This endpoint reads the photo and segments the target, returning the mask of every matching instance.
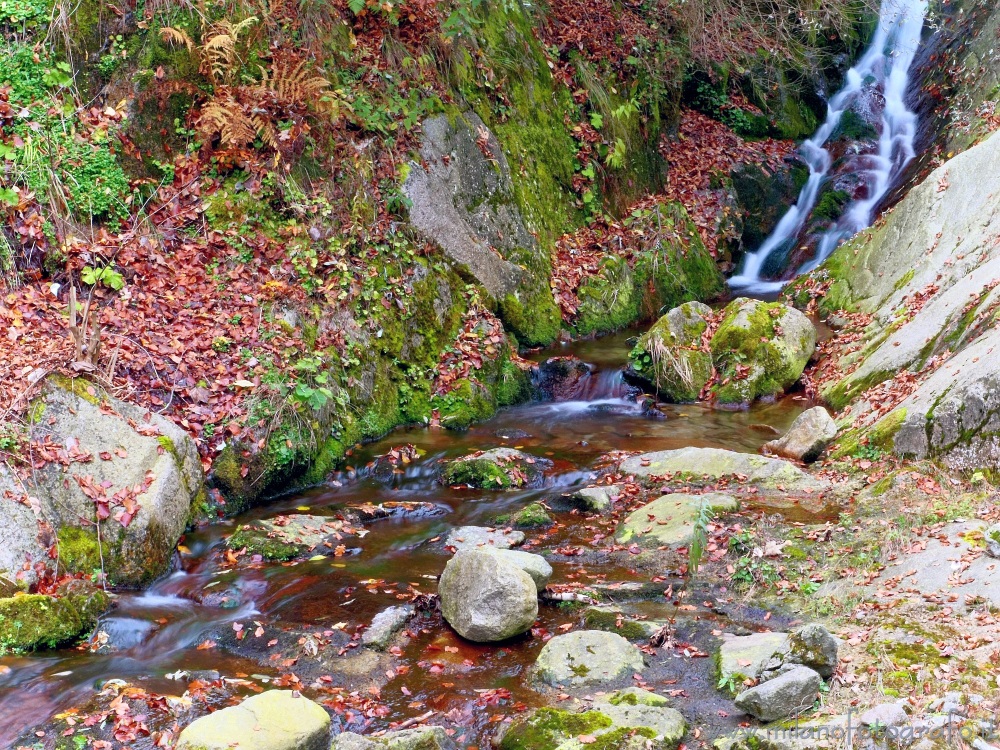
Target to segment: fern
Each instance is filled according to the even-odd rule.
[[[688,567],[691,574],[696,573],[700,565],[707,542],[707,527],[714,517],[715,513],[711,505],[703,501],[694,520],[692,536],[688,551],[689,563]]]
[[[165,26],[160,29],[160,37],[164,42],[173,46],[183,46],[187,48],[189,52],[194,52],[195,47],[194,42],[185,30],[170,26]]]
[[[359,15],[366,7],[366,0],[348,0],[348,5],[350,9],[355,15]]]

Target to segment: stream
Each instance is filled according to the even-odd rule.
[[[573,354],[594,367],[575,400],[527,404],[506,410],[463,433],[431,428],[404,428],[358,450],[344,470],[323,486],[279,499],[231,521],[190,532],[181,542],[176,570],[143,593],[119,593],[116,607],[102,619],[95,637],[82,647],[0,659],[0,746],[7,747],[28,728],[46,724],[56,713],[87,703],[106,680],[117,679],[169,697],[183,694],[187,679],[242,676],[232,684],[234,693],[245,692],[246,681],[264,685],[286,670],[257,655],[247,643],[270,640],[272,632],[314,633],[329,651],[382,610],[420,591],[431,593],[448,556],[439,540],[454,526],[491,524],[494,518],[538,500],[549,501],[556,526],[526,531],[526,549],[548,555],[555,570],[553,581],[649,582],[652,575],[588,554],[576,557],[555,552],[575,545],[588,550],[594,530],[588,517],[557,502],[564,494],[597,478],[601,456],[610,451],[649,451],[700,445],[754,452],[775,433],[760,426],[784,430],[809,403],[799,395],[743,411],[723,411],[699,405],[662,405],[652,414],[630,397],[620,372],[634,332],[559,347],[535,354],[534,359]],[[541,634],[581,620],[577,610],[544,604],[534,634],[500,646],[465,643],[434,613],[422,615],[418,633],[402,648],[378,694],[389,712],[375,717],[349,712],[340,717],[339,730],[370,731],[434,710],[467,729],[466,744],[483,741],[491,731],[489,712],[480,710],[484,692],[504,689],[502,705],[540,705],[541,699],[524,676],[542,644]],[[363,539],[349,539],[347,554],[287,563],[230,564],[223,553],[223,541],[240,522],[292,512],[332,515],[347,505],[415,500],[433,504],[437,511],[420,516],[371,522]],[[494,493],[444,487],[436,479],[439,460],[497,446],[514,446],[554,461],[541,488]],[[716,714],[732,705],[716,692],[709,659],[676,655],[655,670],[649,684],[672,684],[686,692],[678,708],[723,722]],[[682,613],[664,596],[635,604],[649,618],[678,618],[676,635],[708,651],[717,640],[710,631],[735,625],[701,604]],[[421,457],[386,478],[362,469],[376,456],[406,443],[418,447]],[[306,695],[313,680],[338,668],[321,654],[310,667],[304,657],[292,670],[301,675]],[[232,637],[234,622],[251,631],[261,627],[269,635],[237,642]],[[369,676],[354,675],[361,690]]]

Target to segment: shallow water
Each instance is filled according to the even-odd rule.
[[[166,695],[181,695],[187,683],[167,676],[180,670],[263,680],[288,670],[254,657],[254,635],[235,647],[222,641],[235,623],[267,631],[260,643],[283,631],[314,632],[332,643],[415,591],[431,593],[448,556],[440,540],[455,525],[483,525],[534,500],[550,500],[597,477],[599,457],[610,451],[649,451],[696,445],[753,451],[775,434],[761,425],[783,431],[809,403],[796,396],[743,411],[722,411],[695,405],[662,405],[654,416],[629,397],[619,371],[630,347],[629,333],[590,342],[581,342],[534,354],[535,359],[572,353],[595,366],[579,400],[529,404],[509,409],[463,433],[424,428],[405,428],[357,450],[344,470],[324,486],[278,500],[231,522],[191,532],[182,542],[176,571],[142,594],[120,593],[117,607],[103,618],[90,648],[0,659],[0,746],[9,746],[26,728],[43,724],[57,713],[90,700],[103,680],[120,679]],[[383,727],[433,709],[467,730],[466,742],[483,741],[493,714],[509,713],[515,704],[534,705],[541,701],[524,676],[542,645],[542,631],[555,632],[560,625],[579,622],[579,614],[564,607],[541,606],[537,632],[500,647],[468,644],[453,634],[436,614],[428,614],[410,628],[420,630],[399,655],[378,694],[390,713],[373,719],[341,717],[340,728]],[[367,536],[347,539],[348,555],[298,562],[232,566],[222,555],[222,541],[242,521],[298,511],[331,516],[351,504],[417,500],[435,504],[438,515],[371,522]],[[501,493],[447,488],[435,481],[439,460],[497,446],[513,446],[554,461],[541,488]],[[678,705],[682,710],[709,715],[727,705],[714,690],[706,660],[673,656],[653,670],[659,682],[700,698]],[[651,574],[620,565],[555,554],[553,582],[649,582]],[[599,524],[556,505],[554,529],[526,532],[532,551],[587,547]],[[706,651],[720,616],[701,606],[677,625],[677,636]],[[420,458],[382,481],[364,467],[391,448],[409,443],[420,449]],[[660,620],[677,614],[676,608],[663,597],[642,604],[643,613]],[[304,659],[291,669],[322,674],[333,662],[320,659],[311,668]],[[199,650],[198,645],[214,638],[220,645]]]

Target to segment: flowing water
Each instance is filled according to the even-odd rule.
[[[833,159],[826,145],[847,110],[856,104],[863,92],[877,91],[882,101],[877,151],[855,161],[853,167],[863,188],[848,205],[836,224],[819,237],[813,258],[796,271],[802,273],[813,269],[829,256],[839,243],[870,225],[874,210],[914,155],[917,117],[908,107],[905,100],[910,81],[910,68],[919,44],[927,4],[926,0],[883,0],[878,26],[866,53],[847,73],[845,85],[829,102],[826,120],[812,137],[801,144],[800,153],[809,168],[809,176],[797,199],[758,250],[747,255],[741,272],[729,280],[731,288],[760,294],[780,291],[787,282],[768,280],[768,276],[781,275],[782,269],[773,267],[773,261],[788,255],[799,241],[822,188],[829,177]]]
[[[0,659],[0,746],[7,747],[28,728],[46,724],[56,713],[87,703],[107,680],[121,680],[167,696],[180,696],[193,676],[209,681],[230,678],[237,694],[246,680],[263,686],[288,669],[268,658],[265,642],[306,643],[294,670],[308,687],[327,673],[363,691],[370,688],[369,673],[385,674],[377,694],[389,712],[366,717],[363,712],[338,716],[340,729],[371,730],[434,710],[468,731],[467,743],[482,742],[496,709],[482,710],[485,691],[506,690],[502,703],[532,705],[541,701],[524,676],[543,642],[536,634],[499,647],[464,643],[434,614],[424,615],[417,633],[391,663],[367,664],[359,676],[344,672],[335,652],[350,640],[349,635],[380,611],[419,590],[431,593],[449,555],[439,540],[455,525],[484,525],[535,500],[549,500],[557,526],[527,533],[529,550],[549,552],[574,546],[586,550],[600,520],[591,521],[557,502],[563,492],[596,478],[600,457],[611,450],[646,451],[697,445],[754,451],[774,433],[760,428],[761,423],[783,431],[808,403],[793,397],[745,411],[721,411],[697,405],[660,405],[652,413],[632,399],[619,371],[629,350],[627,333],[595,342],[583,342],[537,355],[574,354],[594,367],[568,400],[514,407],[463,433],[421,428],[402,429],[358,450],[347,467],[326,485],[272,502],[231,522],[198,530],[183,538],[176,571],[142,594],[120,593],[116,608],[104,617],[88,647]],[[388,501],[429,501],[436,510],[419,516],[374,522],[345,555],[288,563],[232,564],[223,554],[223,541],[238,522],[298,511],[332,516],[349,505]],[[554,462],[541,488],[498,493],[448,488],[436,481],[439,460],[500,445],[515,446]],[[661,681],[686,690],[686,711],[700,712],[719,723],[718,712],[732,706],[715,691],[709,660],[675,657],[658,666]],[[555,582],[649,583],[652,574],[590,556],[552,554]],[[699,606],[697,612],[683,612],[676,633],[709,651],[720,614]],[[364,469],[371,459],[403,443],[419,447],[420,458],[386,476]],[[579,621],[579,613],[564,607],[541,606],[538,633]],[[679,615],[677,608],[661,595],[637,606],[649,617],[666,618]],[[233,638],[235,622],[249,632],[261,626],[264,637]],[[318,655],[308,649],[312,638],[321,645]]]

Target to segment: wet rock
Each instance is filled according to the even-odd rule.
[[[808,667],[798,666],[773,679],[751,688],[739,694],[735,700],[737,707],[763,721],[772,721],[800,714],[812,707],[823,681],[818,673]]]
[[[569,497],[584,509],[593,512],[600,512],[610,508],[620,495],[620,487],[616,485],[607,485],[596,487],[590,487],[579,490]]]
[[[812,462],[818,459],[827,446],[833,441],[837,434],[837,426],[825,408],[818,406],[805,411],[796,418],[789,429],[783,436],[764,445],[764,452],[773,454],[805,462]]]
[[[370,625],[362,634],[362,644],[376,650],[385,650],[390,645],[396,634],[404,628],[407,622],[415,614],[415,609],[412,605],[407,604],[387,608],[375,616]]]
[[[588,364],[572,356],[550,358],[540,365],[533,373],[532,380],[541,397],[546,400],[555,401],[565,401],[579,399],[583,394],[586,388],[586,382],[590,379],[592,367]]]
[[[710,493],[703,495],[694,495],[682,493],[675,493],[662,496],[636,510],[626,518],[618,532],[618,541],[622,543],[636,542],[650,546],[673,545],[684,545],[690,542],[696,521],[704,509],[713,516],[718,514],[736,511],[739,507],[736,499],[729,495],[721,493]]]
[[[390,501],[377,504],[367,503],[350,505],[344,517],[355,523],[369,523],[384,520],[418,519],[443,515],[448,512],[447,508],[428,502],[402,501]]]
[[[441,472],[441,481],[448,486],[463,485],[475,488],[502,490],[530,486],[539,482],[545,469],[552,465],[550,460],[534,457],[513,448],[496,448],[488,451],[475,453],[446,463]]]
[[[0,655],[11,652],[22,652],[50,648],[73,643],[89,633],[94,628],[99,616],[110,607],[110,599],[107,593],[82,580],[73,580],[60,587],[55,596],[37,594],[0,598]]]
[[[505,640],[525,632],[532,627],[538,612],[537,588],[531,577],[517,566],[492,551],[469,550],[457,553],[446,565],[438,586],[443,617],[462,637],[475,642],[492,642]]]
[[[701,302],[689,302],[671,310],[657,321],[639,340],[630,354],[630,374],[650,383],[665,400],[677,403],[696,401],[713,374],[712,354],[702,350],[702,336],[708,327],[713,310]]]
[[[225,542],[229,549],[236,551],[245,549],[250,555],[258,555],[269,560],[285,560],[314,555],[335,555],[339,546],[342,555],[346,550],[345,539],[357,535],[360,529],[353,522],[333,517],[302,514],[289,514],[243,524]]]
[[[243,750],[328,750],[330,717],[320,705],[291,691],[281,690],[269,690],[246,699],[238,705],[222,709],[198,719],[181,731],[176,750],[229,750],[235,746]]]
[[[719,661],[720,683],[727,686],[734,692],[740,689],[745,680],[757,680],[766,669],[774,668],[782,664],[788,651],[788,633],[763,632],[744,636],[725,636],[719,651]]]
[[[726,307],[722,320],[709,343],[719,382],[712,391],[720,404],[745,405],[759,399],[777,397],[797,382],[815,349],[817,334],[812,322],[801,312],[781,303],[738,298]]]
[[[449,533],[445,541],[445,546],[453,549],[457,552],[482,548],[505,549],[518,546],[524,542],[525,537],[524,533],[519,531],[475,526],[462,526],[454,529]]]
[[[642,653],[622,636],[601,631],[586,630],[573,632],[554,637],[544,645],[535,663],[535,675],[537,679],[555,687],[581,687],[610,684],[641,671],[645,668]]]
[[[422,727],[388,732],[378,737],[367,737],[350,732],[342,733],[334,738],[329,750],[377,750],[381,749],[396,750],[457,750],[457,747],[442,727]]]
[[[631,457],[621,463],[621,472],[641,478],[666,475],[677,476],[692,484],[714,484],[718,479],[740,475],[746,479],[742,482],[766,490],[777,490],[780,486],[785,493],[806,491],[812,493],[827,489],[827,485],[815,479],[788,461],[721,449],[689,447],[675,450],[660,451]]]
[[[875,706],[861,714],[860,721],[865,726],[882,728],[903,726],[908,722],[909,718],[901,703],[883,703]]]
[[[515,550],[490,548],[486,547],[481,550],[498,556],[528,574],[535,584],[538,591],[544,588],[552,577],[553,570],[548,561],[541,555]]]
[[[17,583],[30,584],[35,579],[34,564],[50,565],[49,546],[58,544],[60,573],[104,570],[112,584],[128,588],[142,587],[168,570],[174,549],[192,514],[192,507],[205,502],[204,476],[196,446],[190,436],[167,418],[113,398],[87,380],[50,376],[39,383],[40,394],[29,406],[29,437],[34,442],[33,457],[45,463],[22,482],[0,463],[0,526],[5,530],[0,551],[0,574]],[[101,523],[101,547],[95,529],[97,501],[105,506],[111,517]]]
[[[594,746],[616,750],[644,750],[651,747],[661,750],[670,750],[678,745],[685,731],[685,722],[680,713],[667,705],[666,698],[644,691],[638,691],[630,695],[622,691],[596,703],[591,710],[579,713],[550,708],[538,709],[525,717],[515,720],[499,740],[498,747],[502,750],[580,750],[590,743],[581,742],[579,738],[589,736],[595,738]]]

